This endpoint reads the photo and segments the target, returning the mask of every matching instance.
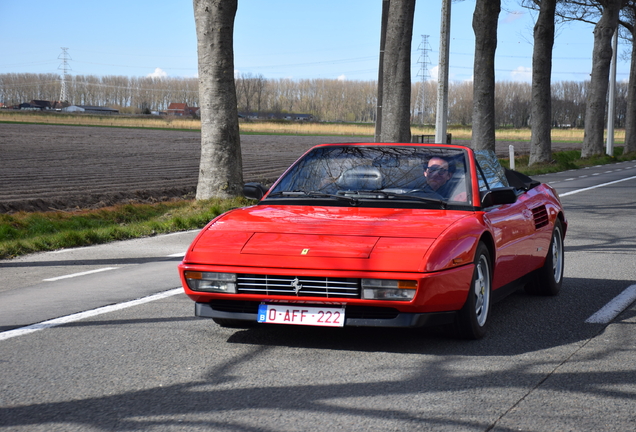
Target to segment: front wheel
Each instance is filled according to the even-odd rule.
[[[525,287],[525,291],[529,294],[535,295],[554,296],[559,293],[562,284],[564,268],[564,254],[563,231],[561,222],[558,218],[555,222],[551,241],[548,250],[544,265],[531,276],[531,279]]]
[[[491,302],[492,272],[491,260],[489,251],[485,244],[480,242],[478,245],[475,256],[475,266],[470,288],[466,302],[463,307],[459,312],[457,323],[459,335],[463,338],[468,339],[479,339],[485,336],[487,320],[489,315]]]

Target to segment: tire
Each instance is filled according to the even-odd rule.
[[[564,254],[563,231],[561,222],[558,218],[555,223],[550,244],[543,267],[542,267],[532,274],[529,283],[524,287],[527,293],[532,295],[555,296],[559,294],[562,285],[564,269]]]
[[[492,279],[492,271],[491,258],[489,250],[484,243],[480,242],[477,247],[474,262],[475,266],[470,288],[466,302],[463,307],[459,312],[457,322],[457,329],[460,337],[473,340],[480,339],[486,334],[486,327],[490,311],[491,301]]]
[[[220,326],[226,328],[249,328],[254,326],[255,322],[240,320],[224,318],[212,318],[213,321]]]

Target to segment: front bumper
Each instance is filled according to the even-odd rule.
[[[421,313],[404,313],[392,308],[372,307],[347,305],[345,311],[345,326],[356,327],[394,327],[413,328],[449,324],[454,322],[456,315],[456,311]],[[256,323],[259,301],[230,301],[218,300],[208,303],[195,302],[195,316],[207,318],[229,319]]]

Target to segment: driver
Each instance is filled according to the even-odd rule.
[[[427,166],[424,170],[424,175],[426,179],[426,185],[425,189],[430,189],[434,192],[440,195],[444,195],[443,191],[443,187],[451,178],[453,173],[451,172],[452,168],[446,159],[439,157],[432,157],[428,162]]]

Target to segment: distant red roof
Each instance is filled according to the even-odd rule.
[[[188,109],[187,103],[170,103],[169,107],[168,105],[168,110],[175,110],[184,111],[187,109]]]

